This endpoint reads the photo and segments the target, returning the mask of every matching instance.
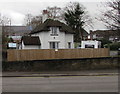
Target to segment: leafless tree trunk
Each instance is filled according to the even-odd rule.
[[[33,17],[32,14],[26,14],[25,17],[24,22],[25,20],[25,25],[29,26],[31,23]]]
[[[0,14],[0,25],[2,29],[2,48],[5,49],[7,48],[8,39],[6,35],[7,35],[6,28],[6,26],[10,26],[11,27],[11,19],[7,17],[3,16]],[[10,29],[11,29],[12,28],[10,28]]]

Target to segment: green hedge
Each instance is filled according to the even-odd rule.
[[[106,48],[110,48],[110,50],[118,50],[120,47],[120,43],[112,43],[110,44],[106,44],[105,46]]]

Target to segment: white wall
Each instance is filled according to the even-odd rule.
[[[96,39],[97,38],[95,33],[93,36],[93,39]]]
[[[74,37],[73,39],[73,34],[65,34],[65,48],[68,48],[68,42],[71,42],[71,48],[74,48],[74,39],[73,41]]]
[[[41,49],[50,49],[50,44],[48,43],[53,42],[59,42],[59,49],[66,49],[69,47],[67,46],[68,42],[71,42],[72,44],[72,48],[74,48],[73,38],[73,34],[65,34],[65,32],[60,32],[58,27],[57,31],[58,29],[58,36],[51,36],[52,31],[41,32],[34,34],[31,35],[34,36],[39,36],[41,43]]]
[[[81,44],[81,48],[85,48],[85,45],[94,45],[94,48],[99,48],[97,47],[101,44],[100,43],[99,41],[88,40],[86,41],[82,41]]]

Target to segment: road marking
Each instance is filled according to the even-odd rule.
[[[33,76],[29,77],[14,77],[17,78],[56,78],[69,77],[89,77],[85,75],[86,76],[81,75],[83,76],[46,76],[48,77],[44,76],[40,76],[36,77],[38,76],[34,77],[35,76],[31,77]],[[88,75],[91,76],[98,77],[102,77],[115,76],[119,76],[117,75]]]

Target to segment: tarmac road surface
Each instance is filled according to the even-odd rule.
[[[3,77],[2,80],[2,91],[5,92],[118,92],[118,77],[117,75],[114,75],[110,76],[70,76],[54,77]]]

